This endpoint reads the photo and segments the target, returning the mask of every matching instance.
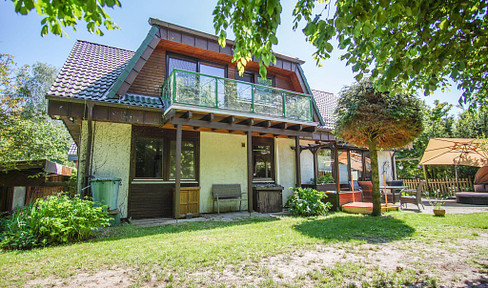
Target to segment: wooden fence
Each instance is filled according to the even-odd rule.
[[[423,195],[427,196],[444,197],[451,197],[455,196],[455,193],[461,191],[469,191],[474,188],[471,179],[467,178],[461,178],[458,180],[459,184],[459,188],[458,190],[456,179],[427,179],[427,185],[424,186],[422,191]],[[409,189],[416,189],[416,188],[420,182],[425,180],[421,179],[401,179],[406,187],[407,185]]]

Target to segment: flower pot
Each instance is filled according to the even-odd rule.
[[[444,210],[446,209],[441,208],[439,209],[433,209],[434,213],[435,216],[439,216],[441,217],[445,216],[446,211]]]

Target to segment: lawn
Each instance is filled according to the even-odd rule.
[[[395,212],[379,218],[338,213],[316,218],[250,218],[233,221],[188,222],[183,224],[148,228],[135,227],[130,225],[106,229],[97,234],[97,238],[85,243],[40,249],[22,252],[0,252],[0,282],[2,287],[23,286],[60,286],[77,287],[91,285],[110,287],[164,286],[168,287],[197,286],[220,287],[304,287],[340,287],[455,286],[467,286],[485,283],[488,272],[488,213],[449,215],[443,219],[427,215]]]

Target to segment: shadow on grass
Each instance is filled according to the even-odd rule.
[[[295,229],[301,233],[310,237],[322,239],[326,242],[345,242],[353,240],[365,241],[369,243],[383,243],[410,237],[416,230],[408,225],[403,221],[389,216],[380,217],[364,216],[349,216],[333,215],[324,219],[311,220],[295,226]]]
[[[169,224],[160,226],[148,227],[139,227],[131,225],[105,228],[98,232],[96,238],[91,241],[112,241],[116,240],[143,237],[164,234],[170,234],[199,231],[204,230],[221,229],[230,227],[277,221],[277,218],[266,218],[255,217],[251,218],[246,218],[230,221],[205,221],[187,222],[176,224]]]

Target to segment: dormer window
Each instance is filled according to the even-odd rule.
[[[198,59],[175,54],[169,54],[167,58],[167,78],[174,69],[182,70],[191,72],[195,72],[208,75],[224,78],[226,78],[226,66],[214,63],[205,62]]]

